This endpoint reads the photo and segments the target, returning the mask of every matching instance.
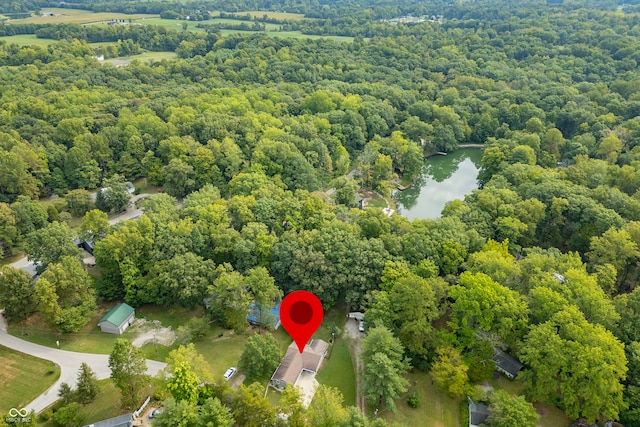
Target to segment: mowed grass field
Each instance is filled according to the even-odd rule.
[[[79,332],[63,334],[48,326],[39,315],[34,315],[28,320],[26,325],[18,324],[10,324],[7,331],[12,335],[24,340],[49,347],[56,348],[56,341],[60,342],[60,349],[64,350],[91,353],[108,354],[110,353],[117,337],[133,338],[134,335],[128,330],[122,335],[107,334],[102,332],[97,325],[98,320],[112,307],[110,306],[99,309],[99,313],[86,324]]]
[[[356,402],[355,377],[355,373],[347,341],[343,338],[339,338],[331,350],[329,358],[325,360],[316,378],[320,384],[338,388],[343,394],[345,406],[353,406]]]
[[[16,44],[22,46],[29,46],[34,45],[38,46],[45,47],[58,41],[50,39],[37,38],[35,34],[23,34],[25,35],[4,36],[0,37],[0,41],[4,41],[8,44]]]
[[[21,46],[29,46],[34,45],[38,46],[45,47],[51,44],[58,42],[58,40],[43,38],[37,38],[35,34],[24,34],[26,35],[3,36],[0,37],[0,41],[4,41],[8,44],[17,44]],[[97,47],[111,45],[116,45],[118,42],[97,42],[95,43],[87,43],[92,47]]]
[[[394,415],[389,409],[384,409],[379,412],[378,416],[390,422],[399,422],[409,426],[440,427],[460,427],[459,412],[459,406],[460,400],[451,398],[445,393],[438,389],[432,382],[428,373],[416,371],[410,373],[405,376],[409,381],[408,391],[401,398],[396,399],[397,411]],[[417,408],[411,408],[407,402],[407,398],[413,391],[417,391],[420,397],[420,406]]]
[[[37,358],[0,346],[0,385],[0,414],[4,414],[11,408],[22,408],[32,400],[47,389],[59,378],[60,372],[59,367],[52,362]]]
[[[60,16],[33,16],[29,18],[10,20],[6,21],[7,24],[18,23],[33,23],[37,24],[56,23],[89,23],[124,19],[125,21],[141,19],[146,17],[151,18],[159,17],[159,15],[149,14],[129,14],[105,12],[96,13],[91,11],[74,9],[58,8],[45,8],[41,10],[41,14],[45,14],[52,13]]]

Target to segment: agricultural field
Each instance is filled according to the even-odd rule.
[[[105,13],[97,13],[85,10],[57,8],[46,8],[41,10],[41,15],[23,19],[17,19],[5,21],[9,24],[14,23],[32,23],[36,24],[57,23],[79,23],[81,24],[125,19],[125,21],[134,20],[145,18],[155,18],[159,15],[147,14],[127,14],[111,12]],[[40,16],[43,14],[50,14],[55,16]]]
[[[8,44],[16,44],[22,46],[30,46],[35,45],[44,47],[57,42],[58,40],[51,39],[45,38],[39,38],[34,34],[23,34],[25,35],[4,36],[0,37],[0,41],[4,41]],[[94,43],[87,43],[94,48],[102,46],[114,45],[118,44],[115,42],[98,42]]]
[[[5,36],[0,37],[0,41],[4,41],[8,44],[16,44],[22,46],[29,46],[33,45],[45,47],[53,43],[57,42],[57,40],[40,38],[37,38],[35,34],[21,34],[23,35]]]

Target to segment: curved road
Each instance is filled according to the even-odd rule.
[[[54,362],[61,368],[60,377],[51,387],[26,406],[26,410],[34,410],[39,413],[58,399],[58,392],[62,381],[73,387],[77,381],[77,375],[82,363],[87,363],[95,373],[98,379],[109,378],[111,373],[108,363],[109,355],[73,352],[55,349],[26,341],[8,334],[4,317],[0,314],[0,345],[37,357]],[[110,225],[121,221],[135,218],[144,212],[140,209],[135,208],[135,201],[152,195],[147,193],[133,196],[130,208],[125,212],[109,220]],[[165,367],[166,363],[146,359],[147,374],[154,375]],[[15,268],[35,268],[32,262],[25,257],[11,264]]]
[[[61,383],[65,382],[73,387],[77,381],[77,375],[82,363],[87,363],[95,373],[98,379],[109,378],[111,373],[108,363],[109,355],[73,352],[55,349],[26,341],[10,335],[6,331],[6,325],[4,317],[0,316],[0,345],[37,357],[54,362],[61,367],[60,377],[51,387],[26,406],[28,410],[34,410],[37,414],[53,403],[58,399],[58,393]],[[147,374],[154,375],[165,367],[166,363],[146,359]]]

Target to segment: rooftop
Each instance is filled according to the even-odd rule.
[[[294,384],[302,371],[305,370],[312,372],[317,372],[321,360],[330,345],[326,342],[319,339],[315,339],[305,346],[303,353],[300,353],[295,342],[291,343],[281,363],[273,375],[272,379],[282,380],[288,383]]]
[[[122,303],[115,306],[100,319],[98,325],[103,322],[109,322],[117,326],[121,325],[135,310],[132,307],[125,303]]]

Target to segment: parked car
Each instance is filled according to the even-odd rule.
[[[225,380],[229,380],[236,372],[236,368],[234,367],[232,367],[228,369],[227,370],[224,374],[224,378]]]
[[[164,411],[161,409],[153,409],[149,414],[149,419],[151,419],[155,418]]]
[[[364,322],[365,321],[361,320],[360,319],[358,328],[360,332],[364,332],[365,331],[364,326]]]

